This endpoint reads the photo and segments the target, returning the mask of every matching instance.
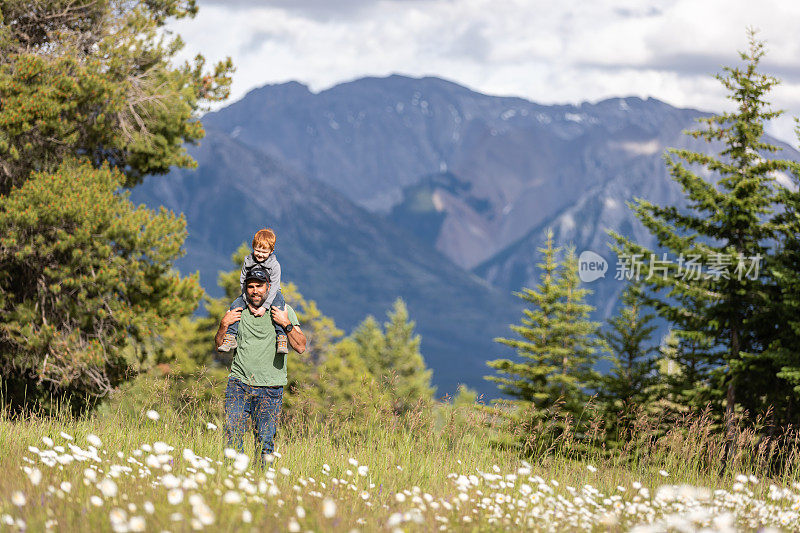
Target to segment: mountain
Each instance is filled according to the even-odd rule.
[[[604,257],[609,265],[605,277],[585,285],[595,292],[587,300],[596,307],[595,320],[605,320],[615,311],[624,282],[615,278],[618,259],[610,252],[606,229],[613,229],[653,249],[655,242],[625,204],[638,196],[662,205],[681,205],[684,195],[667,174],[662,154],[670,147],[707,151],[715,148],[682,133],[707,113],[674,107],[654,99],[618,98],[577,105],[541,105],[519,98],[483,95],[443,79],[396,76],[363,78],[314,93],[298,82],[265,86],[202,119],[209,135],[193,152],[200,165],[196,171],[173,171],[168,177],[151,178],[133,191],[134,198],[153,206],[162,205],[186,214],[189,230],[187,256],[178,265],[184,272],[200,269],[203,286],[215,294],[217,271],[232,269],[228,259],[235,248],[261,226],[274,226],[279,238],[277,252],[287,277],[348,331],[369,313],[382,318],[396,296],[403,296],[423,338],[423,352],[441,392],[453,392],[456,383],[464,382],[494,397],[496,389],[481,379],[487,372],[484,362],[505,353],[491,338],[510,335],[506,325],[520,322],[521,304],[511,292],[538,284],[537,265],[545,229],[553,227],[557,245],[574,245],[578,253],[589,249]],[[800,160],[800,155],[784,144],[779,156]]]
[[[605,278],[592,283],[590,302],[598,308],[595,319],[605,319],[616,305],[624,283],[613,279],[617,260],[611,253],[605,229],[614,229],[652,248],[655,242],[625,205],[638,196],[660,204],[680,204],[684,195],[667,174],[662,154],[670,147],[708,151],[710,146],[683,133],[698,126],[696,120],[709,114],[690,109],[680,109],[651,98],[612,98],[595,103],[545,106],[519,98],[483,95],[448,81],[432,77],[412,78],[395,75],[384,78],[363,78],[314,93],[298,82],[266,86],[252,91],[241,100],[204,118],[205,125],[228,133],[244,143],[280,159],[333,188],[362,207],[380,215],[435,248],[459,266],[478,275],[493,286],[509,292],[538,283],[536,266],[545,228],[554,227],[558,245],[573,244],[579,252],[590,249],[605,257],[611,269]],[[797,158],[799,154],[786,145],[783,157]]]
[[[396,297],[403,297],[422,337],[422,350],[440,393],[454,393],[458,383],[467,383],[487,393],[494,389],[481,378],[487,373],[485,362],[502,351],[491,339],[507,333],[507,325],[519,318],[521,307],[508,293],[490,288],[484,281],[454,265],[435,250],[402,231],[382,217],[366,211],[326,185],[287,168],[280,163],[225,134],[210,130],[205,140],[189,151],[199,164],[196,170],[175,170],[165,177],[151,177],[132,191],[132,201],[167,208],[185,215],[189,232],[185,247],[188,254],[176,264],[182,272],[199,271],[202,285],[213,294],[221,295],[216,283],[218,272],[234,269],[229,257],[242,242],[248,242],[258,228],[272,226],[278,237],[276,251],[286,281],[295,282],[306,297],[317,301],[324,313],[333,316],[340,327],[350,330],[370,313],[382,320]]]
[[[657,166],[664,175],[661,157],[665,147],[681,142],[681,132],[702,114],[696,111],[677,109],[653,99],[617,98],[594,104],[543,106],[518,98],[487,96],[438,78],[415,79],[395,75],[387,78],[366,78],[342,84],[316,94],[296,82],[253,90],[240,101],[203,119],[207,127],[222,130],[260,151],[270,154],[328,185],[369,210],[395,217],[408,214],[408,203],[419,202],[421,193],[428,195],[429,213],[439,213],[440,221],[425,238],[433,241],[438,249],[457,264],[471,270],[527,235],[533,228],[569,207],[585,192],[618,175],[630,172],[631,163],[652,173]],[[449,176],[447,183],[425,186],[435,176]]]

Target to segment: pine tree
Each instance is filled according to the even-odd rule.
[[[427,403],[433,399],[434,389],[431,385],[432,370],[426,368],[423,356],[420,351],[420,345],[421,339],[419,335],[414,334],[415,323],[410,320],[407,308],[402,299],[398,298],[394,303],[392,310],[388,312],[388,321],[384,323],[385,335],[385,350],[381,361],[382,373],[377,375],[385,376],[389,383],[389,392],[392,397],[395,412],[402,413],[412,408],[420,402]]]
[[[589,290],[579,288],[578,267],[574,253],[570,248],[562,266],[555,258],[561,249],[553,247],[553,233],[548,230],[545,248],[539,248],[545,259],[538,265],[541,270],[540,283],[536,289],[524,288],[516,295],[534,306],[523,310],[522,324],[510,326],[522,339],[499,338],[495,341],[515,348],[521,360],[500,359],[488,362],[488,366],[497,370],[499,375],[485,378],[499,384],[499,389],[515,399],[512,403],[522,410],[530,411],[533,406],[534,416],[547,417],[548,411],[559,410],[575,421],[581,419],[589,399],[588,390],[596,386],[598,377],[593,368],[596,359],[595,354],[601,344],[596,335],[599,324],[588,320],[592,307],[584,302]]]
[[[789,168],[791,162],[767,158],[779,148],[763,141],[764,123],[780,114],[771,110],[765,96],[777,82],[775,78],[761,74],[757,69],[764,52],[763,44],[750,31],[750,48],[742,56],[744,68],[727,68],[718,77],[737,106],[735,111],[702,119],[705,127],[689,133],[710,143],[720,142],[723,148],[717,157],[687,150],[671,150],[666,159],[672,177],[682,187],[689,205],[684,212],[673,206],[662,207],[641,199],[631,206],[644,225],[657,239],[659,248],[672,253],[677,262],[664,262],[651,251],[613,232],[621,258],[641,257],[646,275],[645,283],[653,292],[647,303],[678,329],[685,340],[699,345],[710,339],[713,343],[706,353],[706,366],[722,362],[715,370],[716,387],[723,392],[725,415],[731,429],[737,403],[755,415],[770,407],[762,402],[764,378],[775,373],[761,356],[765,346],[764,332],[759,326],[758,309],[770,306],[766,294],[767,276],[759,261],[769,255],[769,244],[776,234],[773,216],[776,203],[774,173]],[[687,258],[707,268],[699,276],[692,272]],[[716,178],[708,180],[692,170],[691,166],[699,166]]]
[[[6,0],[0,4],[0,233],[4,241],[0,249],[0,367],[8,392],[6,399],[18,407],[26,400],[63,395],[76,410],[93,403],[142,368],[136,357],[159,334],[168,333],[167,322],[189,316],[203,295],[195,277],[181,278],[171,269],[186,236],[184,220],[166,211],[155,212],[131,205],[123,188],[137,184],[147,174],[164,174],[173,166],[194,166],[184,147],[204,136],[198,115],[206,103],[227,97],[232,65],[228,59],[206,73],[201,55],[192,64],[173,66],[182,42],[165,31],[166,20],[195,14],[195,0]]]
[[[163,27],[169,19],[193,16],[197,10],[194,0],[6,0],[0,4],[0,124],[0,195],[27,180],[32,171],[52,172],[67,158],[79,158],[99,167],[104,161],[124,174],[127,187],[139,182],[145,175],[166,173],[172,166],[191,167],[196,163],[186,154],[185,144],[198,141],[205,134],[196,114],[208,103],[228,97],[232,66],[229,59],[216,65],[211,72],[204,71],[205,61],[200,55],[193,62],[173,67],[174,58],[183,45],[179,38],[168,39]]]
[[[714,398],[715,392],[711,387],[712,370],[717,366],[708,362],[708,355],[712,348],[713,341],[709,339],[699,339],[695,336],[685,337],[680,330],[671,329],[665,337],[660,350],[661,358],[658,362],[660,392],[659,396],[662,400],[662,411],[669,425],[687,413],[697,413],[703,411]],[[721,396],[718,391],[715,396]]]
[[[640,293],[641,289],[640,284],[629,284],[622,296],[623,307],[618,315],[608,320],[608,329],[599,335],[606,342],[608,355],[604,358],[611,362],[611,370],[600,378],[597,394],[605,415],[605,429],[613,441],[618,442],[623,441],[637,413],[652,401],[652,388],[657,379],[656,360],[659,346],[648,346],[652,333],[657,328],[652,322],[655,315],[644,311]]]
[[[360,352],[358,344],[348,337],[335,345],[330,356],[318,367],[318,375],[314,388],[309,390],[310,396],[315,400],[317,410],[329,418],[333,413],[344,420],[354,420],[359,419],[372,410],[393,408],[391,399],[385,388],[381,387],[369,370]]]
[[[798,353],[800,345],[800,164],[794,163],[791,167],[791,186],[778,188],[779,213],[775,218],[777,229],[777,249],[774,255],[768,257],[766,267],[773,281],[767,292],[770,305],[763,307],[761,327],[770,341],[764,355],[769,362],[769,368],[773,370],[775,379],[770,379],[763,387],[765,402],[773,407],[773,419],[776,426],[800,425],[800,357]],[[800,127],[797,132],[800,139]]]
[[[62,166],[58,172],[37,174],[0,200],[0,280],[0,368],[7,390],[7,399],[16,407],[22,407],[22,401],[64,396],[76,411],[104,396],[136,370],[135,362],[127,359],[123,350],[126,345],[142,343],[164,328],[167,320],[192,313],[202,292],[196,276],[181,278],[170,266],[180,253],[185,234],[185,220],[163,209],[157,213],[131,203],[126,196],[117,193],[125,178],[117,171],[77,164]]]
[[[383,331],[375,319],[369,316],[358,326],[351,336],[371,375],[378,379],[390,398],[395,412],[402,413],[421,403],[429,402],[433,398],[434,389],[430,384],[432,371],[426,368],[423,356],[419,351],[420,337],[413,332],[414,322],[410,320],[406,306],[399,298],[394,304],[393,309],[387,313],[389,319],[384,325]]]

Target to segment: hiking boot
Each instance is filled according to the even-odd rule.
[[[277,340],[276,342],[277,346],[277,350],[276,350],[278,354],[288,354],[288,340],[286,335],[282,334],[277,336]]]
[[[223,343],[217,348],[218,351],[223,353],[228,352],[232,350],[237,348],[238,345],[236,340],[236,336],[228,333],[229,334],[225,334]]]

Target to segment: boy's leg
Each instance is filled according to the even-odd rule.
[[[256,442],[256,450],[260,450],[262,465],[270,460],[274,450],[274,439],[277,429],[277,424],[282,405],[283,387],[258,387],[253,408],[253,417]]]
[[[288,339],[286,334],[282,327],[274,323],[276,335],[276,352],[279,354],[288,354]],[[282,310],[285,310],[285,301],[280,290],[279,290],[276,295],[275,299],[273,301],[272,306],[276,307]]]
[[[244,310],[247,306],[243,296],[239,295],[231,304],[229,310],[240,309]],[[226,334],[231,334],[235,336],[238,332],[238,327],[239,321],[236,321],[229,326],[226,331]]]
[[[224,338],[223,344],[218,349],[219,352],[228,352],[238,347],[236,339],[239,321],[236,321],[227,328]],[[229,308],[230,310],[239,309],[243,309],[247,306],[243,296],[240,296],[233,301]]]

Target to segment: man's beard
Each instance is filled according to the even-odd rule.
[[[264,302],[264,297],[259,295],[257,296],[251,296],[248,298],[251,304],[255,307],[260,307]]]

